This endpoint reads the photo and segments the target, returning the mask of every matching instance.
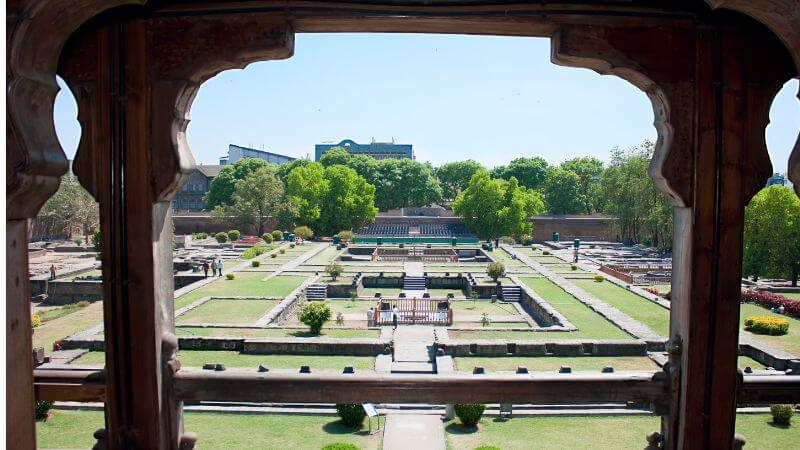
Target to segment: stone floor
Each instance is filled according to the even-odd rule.
[[[405,414],[389,414],[387,417],[383,437],[383,450],[444,450],[446,447],[443,423],[439,415]]]

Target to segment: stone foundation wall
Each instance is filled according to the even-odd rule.
[[[347,339],[307,338],[283,338],[279,339],[249,339],[244,341],[242,352],[248,354],[284,354],[307,355],[334,355],[357,356],[375,356],[385,352],[390,346],[389,342],[376,339]]]
[[[438,344],[438,348],[444,349],[445,353],[454,357],[479,356],[647,356],[647,343],[643,341],[567,341],[545,342],[489,340],[466,341],[462,340],[445,340]]]

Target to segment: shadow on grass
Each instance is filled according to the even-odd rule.
[[[768,421],[770,422],[767,422],[770,427],[786,430],[792,428],[792,424],[779,424],[772,421]]]
[[[478,427],[467,427],[461,424],[457,423],[451,423],[445,427],[446,432],[457,435],[464,435],[473,434],[479,431]]]
[[[296,337],[323,337],[326,335],[323,333],[315,334],[309,331],[297,331],[293,332],[287,333],[288,335]]]
[[[322,428],[327,434],[338,435],[348,435],[365,436],[369,434],[368,431],[363,425],[361,429],[354,428],[344,425],[341,420],[337,420],[330,422],[326,423]]]

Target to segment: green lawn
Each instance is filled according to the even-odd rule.
[[[500,262],[504,264],[507,269],[510,266],[514,266],[525,265],[522,261],[513,258],[511,255],[500,249],[498,249],[490,253],[490,255],[495,261]]]
[[[759,340],[777,348],[782,349],[796,356],[800,356],[800,320],[784,315],[773,314],[767,309],[757,305],[751,304],[741,304],[740,321],[740,325],[742,333],[750,334]],[[758,335],[750,333],[744,330],[744,319],[751,316],[778,316],[789,321],[789,329],[787,334],[780,336]]]
[[[780,295],[793,299],[800,300],[800,293],[779,293],[779,295]]]
[[[254,323],[280,302],[276,300],[246,299],[212,299],[177,318],[176,321],[180,324],[215,323],[238,324],[249,324]]]
[[[496,322],[492,321],[485,327],[479,322],[466,322],[454,321],[452,328],[476,328],[480,329],[487,328],[530,328],[530,325],[526,322]]]
[[[520,366],[524,366],[530,371],[556,371],[563,365],[568,366],[574,371],[599,371],[606,366],[611,366],[617,371],[645,370],[652,371],[661,370],[650,358],[644,356],[636,357],[459,357],[454,359],[458,371],[471,372],[474,367],[483,367],[487,372],[514,371]]]
[[[359,300],[353,301],[342,299],[330,300],[330,299],[325,302],[331,309],[333,313],[334,319],[337,313],[350,314],[362,314],[366,321],[366,311],[371,307],[376,307],[377,303],[376,301]]]
[[[81,305],[75,303],[59,307],[55,307],[41,310],[35,312],[40,318],[43,323],[60,318],[73,313],[85,307],[89,306],[88,303]]]
[[[454,312],[454,315],[480,315],[484,313],[491,315],[520,315],[519,311],[512,305],[498,302],[493,303],[489,300],[456,300],[451,302],[451,306]]]
[[[594,339],[632,339],[632,337],[601,316],[546,278],[521,278],[521,280],[555,308],[580,330],[576,332],[564,333],[549,333],[555,336],[564,334],[563,339],[585,338]],[[551,338],[551,336],[543,336],[542,338]]]
[[[237,272],[235,280],[220,279],[202,287],[194,290],[180,297],[175,300],[175,310],[179,309],[205,296],[229,297],[242,296],[267,297],[285,297],[300,285],[307,278],[294,276],[276,276],[265,282],[260,281],[266,274],[255,272]]]
[[[54,341],[67,337],[73,334],[99,324],[103,322],[103,306],[101,301],[93,303],[85,308],[81,308],[70,314],[46,322],[34,329],[33,340],[33,347],[43,347],[46,353],[52,352],[52,345]]]
[[[670,292],[671,290],[671,285],[669,284],[659,284],[650,286],[649,287],[654,289],[661,294],[665,294]]]
[[[303,365],[309,365],[312,369],[340,370],[349,365],[358,370],[373,370],[375,357],[357,356],[329,356],[307,355],[262,355],[244,354],[234,351],[213,351],[183,350],[178,354],[183,367],[201,367],[207,363],[221,363],[230,368],[255,368],[262,364],[270,368],[297,369]],[[105,352],[93,351],[86,354],[72,363],[82,365],[103,365],[105,361]]]
[[[398,288],[364,288],[360,295],[363,297],[373,297],[376,292],[380,292],[384,296],[391,296],[396,297],[401,293],[402,289]]]
[[[340,250],[337,250],[335,246],[331,246],[321,251],[311,258],[304,263],[309,264],[326,264],[332,260],[333,258]]]
[[[310,335],[307,331],[300,329],[274,328],[199,328],[177,327],[176,332],[178,336],[225,337],[246,337],[257,338],[262,337],[266,338],[271,337],[315,337],[338,338],[378,338],[380,333],[376,330],[356,330],[323,328],[321,335],[317,336]]]
[[[481,445],[498,447],[505,450],[552,449],[638,449],[646,446],[646,434],[659,429],[660,418],[653,416],[542,416],[538,417],[519,417],[506,420],[490,417],[483,418],[478,431],[463,428],[456,420],[445,423],[448,449],[473,449]],[[800,438],[800,427],[797,420],[789,429],[771,425],[771,417],[767,414],[738,414],[737,418],[736,431],[744,435],[747,440],[746,449],[751,450],[771,450],[796,448]]]
[[[749,366],[754,370],[760,370],[765,369],[765,366],[757,361],[747,356],[739,356],[737,366],[742,369]]]
[[[669,310],[630,291],[608,281],[598,282],[591,280],[571,280],[572,283],[638,321],[646,325],[662,336],[669,336]]]
[[[337,442],[351,443],[365,450],[375,450],[381,447],[382,434],[378,433],[370,436],[365,429],[357,431],[343,426],[336,416],[259,414],[210,413],[186,412],[184,415],[185,429],[197,433],[199,437],[198,443],[204,450],[223,449],[283,449],[287,448],[306,449],[319,449],[326,445]],[[95,442],[91,433],[104,426],[103,411],[76,411],[54,410],[49,421],[37,423],[37,443],[40,448],[50,449],[63,448],[90,448]]]

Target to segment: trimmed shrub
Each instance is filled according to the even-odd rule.
[[[353,234],[351,231],[347,230],[343,230],[338,233],[338,235],[341,241],[348,241],[352,239],[353,238]]]
[[[350,443],[346,443],[338,442],[339,443],[334,443],[326,445],[327,446],[322,447],[322,450],[360,450],[360,447]]]
[[[314,234],[313,230],[307,226],[299,226],[294,228],[293,232],[296,237],[300,237],[304,240],[308,240],[312,238]]]
[[[532,244],[533,242],[533,240],[531,236],[525,236],[520,239],[520,243],[523,245],[527,246]]]
[[[49,412],[53,405],[54,401],[44,400],[37,400],[35,404],[35,419],[38,421],[44,421],[48,418]]]
[[[291,243],[290,246],[290,248],[295,248],[296,244],[295,243]]]
[[[578,268],[579,267],[575,264],[572,264],[570,267],[572,271],[576,271]]]
[[[223,232],[218,232],[220,233],[215,234],[215,238],[218,243],[223,243],[227,242],[228,238],[228,236],[227,234]]]
[[[796,300],[774,293],[766,291],[746,290],[741,293],[740,299],[742,302],[749,303],[754,303],[769,309],[773,307],[778,308],[783,306],[785,314],[796,318],[800,318],[800,300]]]
[[[79,237],[77,239],[76,237],[73,241],[76,245],[81,246],[83,242],[83,238]]]
[[[273,241],[282,241],[283,239],[283,234],[282,232],[278,230],[274,230],[271,234],[273,239]]]
[[[273,236],[269,233],[265,233],[261,236],[263,240],[265,243],[270,244],[273,242]]]
[[[485,408],[485,404],[456,404],[454,407],[456,415],[465,427],[473,428],[476,427],[484,412]]]
[[[239,230],[231,230],[227,232],[228,239],[231,241],[236,241],[240,239],[241,234]]]
[[[516,242],[515,238],[514,238],[510,236],[503,236],[499,238],[500,243],[511,245],[514,245]]]
[[[277,258],[277,254],[275,253],[273,253],[269,256],[272,258]]]
[[[600,283],[598,282],[603,282],[605,278],[601,275],[595,275],[594,277],[594,281]]]
[[[235,274],[231,273],[229,273],[225,275],[227,280],[234,280],[235,278]]]
[[[782,335],[787,333],[789,328],[789,324],[788,320],[779,317],[763,316],[753,316],[745,318],[744,324],[746,330],[757,334],[776,335]]]
[[[197,233],[192,233],[192,238],[198,240],[202,240],[207,238],[208,237],[207,233],[203,232],[195,232]]]
[[[101,232],[99,228],[95,228],[92,235],[92,243],[96,252],[101,252],[101,248],[102,238]]]
[[[332,311],[328,305],[322,302],[309,302],[300,309],[297,314],[299,320],[309,327],[311,334],[317,335],[320,334],[322,328],[325,323],[331,319]]]
[[[77,308],[78,307],[82,307],[80,308],[86,307],[90,305],[90,302],[86,300],[82,300],[76,303]]]
[[[251,266],[254,267],[259,267],[260,265],[260,261],[256,260],[254,260],[251,262]]]
[[[361,427],[366,416],[366,412],[361,404],[336,404],[336,409],[337,413],[344,425],[351,427]]]
[[[548,250],[543,250],[543,255],[550,255],[550,251]]]
[[[41,325],[42,321],[41,322],[41,317],[37,314],[32,314],[31,317],[31,324],[33,328],[35,328]]]
[[[770,410],[775,424],[787,426],[790,425],[791,421],[794,411],[794,405],[788,404],[774,404],[770,406]]]
[[[280,254],[285,254],[286,252],[287,251],[283,248],[282,247],[279,251]]]
[[[251,259],[264,253],[268,250],[265,247],[258,245],[245,250],[240,256],[244,259]]]
[[[330,262],[326,267],[325,270],[331,277],[333,281],[337,281],[335,280],[340,276],[343,271],[343,267],[339,264],[334,262]]]
[[[503,264],[499,262],[493,262],[488,264],[487,269],[487,275],[493,279],[496,282],[498,278],[499,278],[505,275],[505,268]]]

